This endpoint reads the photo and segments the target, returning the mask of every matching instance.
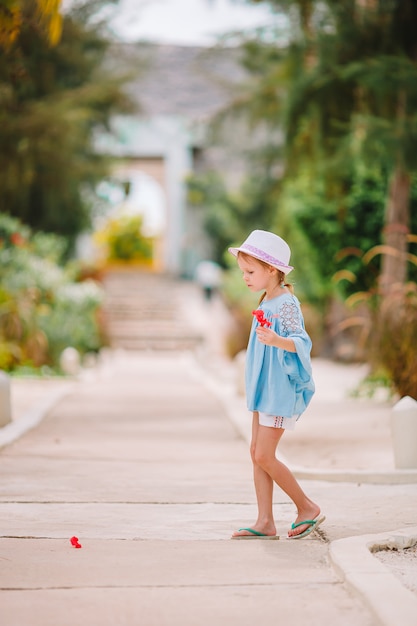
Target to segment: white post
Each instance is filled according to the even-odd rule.
[[[391,429],[393,442],[395,466],[398,469],[406,469],[417,468],[417,401],[409,396],[404,396],[393,408],[391,418]]]
[[[7,424],[11,422],[12,417],[11,412],[10,385],[10,377],[6,374],[4,372],[0,372],[0,427],[6,426]]]
[[[60,356],[60,364],[61,368],[66,375],[77,376],[80,372],[81,363],[80,362],[80,354],[75,348],[71,347],[66,347],[63,351]]]

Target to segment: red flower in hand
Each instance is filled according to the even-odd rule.
[[[269,327],[271,326],[271,322],[266,319],[264,315],[264,312],[260,309],[252,311],[252,313],[256,318],[258,322],[262,327],[264,326]]]
[[[81,548],[82,546],[79,542],[77,537],[73,536],[74,537],[71,537],[70,541],[73,547],[77,548]]]

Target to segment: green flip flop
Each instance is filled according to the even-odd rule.
[[[308,524],[310,526],[306,530],[299,534],[287,537],[287,539],[299,539],[305,537],[311,533],[326,519],[324,515],[320,515],[313,520],[308,520],[302,521],[298,523],[293,523],[291,526],[291,530],[301,526]]]
[[[243,540],[252,539],[275,540],[279,539],[279,535],[267,535],[256,530],[251,528],[238,528],[238,532],[242,531],[246,531],[251,534],[246,535],[242,535],[232,536],[231,539],[239,539]]]

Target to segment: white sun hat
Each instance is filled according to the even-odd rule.
[[[254,230],[247,238],[240,247],[229,247],[228,251],[236,257],[238,252],[242,252],[266,263],[287,274],[294,268],[289,265],[291,251],[289,246],[282,238],[275,234],[264,230]]]

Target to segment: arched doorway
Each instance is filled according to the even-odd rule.
[[[154,239],[155,243],[154,250],[154,269],[159,270],[164,270],[166,265],[166,256],[165,252],[168,222],[167,202],[163,173],[164,165],[162,159],[143,160],[137,159],[122,164],[116,167],[114,173],[114,178],[121,183],[124,194],[123,200],[113,207],[112,212],[127,215],[140,215],[143,219],[143,234]]]
[[[161,237],[159,254],[160,270],[175,275],[186,275],[185,249],[188,244],[187,201],[186,178],[193,169],[192,138],[188,126],[180,119],[169,117],[146,118],[123,116],[112,119],[112,133],[98,136],[97,145],[98,151],[114,158],[114,184],[121,189],[119,173],[128,171],[129,177],[138,178],[138,184],[148,179],[141,177],[140,173],[147,175],[160,186],[164,200],[164,230]],[[110,181],[103,181],[106,198],[115,194],[113,189],[109,195]],[[201,236],[197,245],[200,247]]]

